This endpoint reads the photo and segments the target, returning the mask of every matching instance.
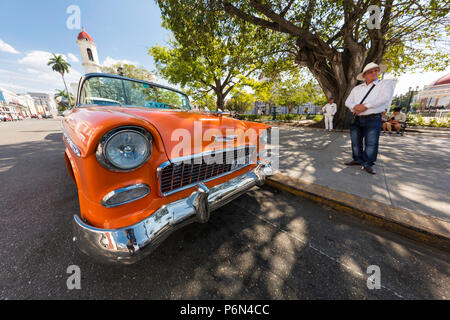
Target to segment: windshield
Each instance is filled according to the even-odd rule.
[[[190,110],[189,100],[186,95],[179,92],[164,88],[158,87],[154,85],[146,83],[126,79],[96,76],[87,79],[83,84],[80,97],[80,105],[87,105],[112,106],[116,105],[125,106],[138,106],[151,108],[170,109],[179,109]]]

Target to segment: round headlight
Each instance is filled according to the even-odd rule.
[[[109,169],[130,170],[136,169],[145,163],[151,155],[151,136],[145,133],[144,130],[124,129],[106,135],[99,144],[97,155],[97,159],[99,159],[100,163]]]

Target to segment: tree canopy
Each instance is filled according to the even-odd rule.
[[[310,102],[317,105],[321,105],[326,102],[326,98],[321,89],[314,80],[307,77],[297,69],[294,69],[274,74],[252,84],[255,96],[259,101],[267,103],[270,105],[287,107],[290,113],[294,107],[300,106]]]
[[[253,94],[251,94],[244,90],[236,90],[233,94],[231,98],[226,102],[226,109],[228,110],[235,111],[239,113],[244,113],[244,112],[249,110],[254,106],[255,98]]]
[[[109,67],[102,67],[102,71],[106,73],[120,75],[131,78],[136,79],[152,82],[156,80],[154,76],[147,70],[143,67],[119,62]]]
[[[53,53],[53,57],[50,58],[47,64],[47,65],[52,67],[52,70],[59,73],[62,77],[64,85],[66,89],[66,92],[69,92],[65,80],[64,75],[65,73],[69,73],[69,68],[71,65],[66,61],[62,55],[57,55]],[[69,107],[73,106],[72,105],[70,100],[68,100],[69,104]]]
[[[357,83],[356,76],[368,62],[387,63],[390,72],[398,73],[417,68],[428,70],[444,70],[449,64],[449,56],[442,39],[448,39],[449,31],[449,0],[411,0],[407,1],[395,0],[342,0],[338,1],[314,0],[208,0],[198,2],[188,10],[181,10],[177,16],[197,16],[196,12],[209,11],[215,13],[224,12],[233,17],[232,21],[238,26],[249,23],[261,30],[276,32],[291,54],[296,65],[307,68],[317,80],[326,96],[333,96],[338,106],[338,113],[334,121],[343,126],[348,123],[347,110],[344,106],[344,102],[351,90]],[[203,35],[203,29],[195,29],[196,38]],[[163,2],[174,3],[169,0]],[[258,43],[256,38],[253,43]]]
[[[241,23],[237,25],[227,13],[214,10],[208,10],[208,3],[191,0],[159,0],[158,3],[160,7],[165,27],[171,30],[174,38],[169,41],[169,46],[155,46],[148,51],[153,57],[159,74],[172,83],[178,84],[184,89],[188,89],[205,94],[211,92],[215,94],[217,108],[223,109],[226,98],[234,88],[246,85],[248,78],[255,75],[269,59],[274,59],[275,55],[281,51],[278,44],[283,42],[275,39],[275,33],[261,30],[250,24]]]

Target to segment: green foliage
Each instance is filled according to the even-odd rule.
[[[135,81],[104,77],[90,77],[84,84],[82,89],[85,103],[94,103],[95,98],[107,99],[106,105],[129,105],[142,106],[154,108],[183,109],[189,109],[189,104],[186,96],[175,91]]]
[[[254,100],[254,95],[250,94],[243,90],[236,90],[233,95],[227,102],[225,106],[227,110],[230,110],[235,111],[239,113],[242,113],[251,109],[254,105],[255,99]]]
[[[434,118],[429,121],[429,126],[434,127],[438,127],[438,121]]]
[[[276,80],[273,87],[274,93],[273,100],[276,105],[287,107],[290,113],[292,109],[296,106],[304,104],[313,100],[313,95],[316,93],[313,87],[310,83],[305,85],[303,84],[299,75],[298,71],[295,73],[289,73],[282,79]]]
[[[422,116],[419,115],[417,118],[417,121],[416,122],[418,126],[425,126],[426,124],[426,123]]]
[[[255,97],[260,101],[283,107],[287,107],[290,114],[294,107],[310,102],[316,105],[321,105],[326,103],[326,98],[321,89],[313,80],[307,78],[300,73],[298,69],[290,70],[273,75],[269,78],[265,78],[264,81],[255,81],[251,84],[255,92]]]
[[[344,102],[353,87],[357,84],[356,76],[368,62],[384,63],[388,65],[388,72],[397,74],[415,69],[430,70],[445,70],[450,63],[447,42],[450,32],[449,0],[439,0],[403,1],[399,0],[377,1],[296,1],[289,0],[271,1],[237,0],[217,0],[210,2],[213,10],[222,10],[242,23],[251,23],[264,30],[272,30],[284,36],[285,46],[292,55],[289,60],[302,67],[306,67],[317,80],[326,96],[335,98],[338,108],[336,123],[339,128],[349,125],[348,109],[344,107]],[[377,5],[380,10],[380,26],[369,29],[369,5]]]
[[[242,114],[238,117],[242,120],[244,120],[253,121],[262,119],[262,116],[260,115],[250,115]]]
[[[378,2],[364,1],[287,1],[219,0],[216,9],[221,9],[243,21],[249,21],[262,28],[266,29],[275,30],[283,34],[289,34],[292,48],[302,47],[307,50],[320,43],[320,51],[327,46],[331,49],[327,58],[331,59],[336,52],[347,50],[351,54],[356,50],[355,43],[366,51],[369,61],[382,60],[389,66],[388,71],[398,74],[414,69],[442,71],[450,64],[449,52],[446,46],[446,41],[450,33],[450,8],[448,0],[437,0],[407,1],[395,0]],[[380,29],[368,29],[368,7],[373,4],[379,6],[381,10]]]
[[[318,122],[322,121],[324,116],[322,115],[318,115],[320,114],[316,115],[315,116],[313,119],[314,121]]]
[[[47,64],[47,65],[52,67],[52,70],[59,73],[60,73],[63,77],[65,73],[69,73],[69,68],[71,65],[67,62],[64,59],[62,55],[58,55],[58,56],[53,53],[53,57],[51,58]]]
[[[213,94],[207,92],[195,91],[191,89],[188,89],[186,93],[192,98],[192,105],[195,106],[201,110],[208,110],[213,111],[217,110],[216,103],[216,99]]]
[[[432,118],[428,121],[427,121],[420,115],[411,115],[406,118],[409,126],[433,127],[446,127],[446,128],[450,127],[450,118],[446,117],[442,118]]]
[[[193,0],[157,0],[158,4],[161,10],[163,21],[163,26],[171,30],[174,38],[169,41],[169,47],[155,46],[149,49],[149,53],[154,58],[157,72],[171,83],[178,84],[184,89],[200,95],[211,92],[216,95],[216,106],[223,109],[226,98],[234,88],[238,89],[251,84],[250,77],[255,75],[258,70],[262,70],[265,63],[269,60],[273,60],[279,48],[280,36],[275,37],[275,33],[261,30],[250,24],[234,24],[230,15],[214,10],[207,10],[211,7],[207,3]]]
[[[402,107],[405,110],[411,102],[413,96],[418,92],[418,87],[417,90],[408,91],[408,92],[394,96],[393,101],[392,99],[392,104],[398,107]],[[418,107],[418,103],[414,104]],[[414,107],[410,108],[413,109],[413,108]]]
[[[58,56],[53,53],[53,57],[52,58],[51,57],[47,65],[52,67],[52,70],[61,74],[65,88],[66,88],[66,92],[69,92],[65,81],[64,76],[65,73],[69,73],[69,69],[70,65],[69,63],[65,61],[62,55],[58,55]],[[71,107],[72,105],[69,99],[69,106]]]
[[[102,67],[102,71],[105,73],[118,75],[122,75],[126,77],[152,82],[155,81],[155,77],[147,70],[143,67],[130,64],[120,63],[120,62],[108,67]]]
[[[301,114],[302,115],[296,114],[283,114],[281,115],[277,115],[276,118],[277,121],[288,121],[286,122],[293,121],[307,120],[307,115]],[[242,114],[244,115],[240,115],[240,119],[245,120],[253,121],[262,120],[272,120],[274,116],[270,115],[248,115]],[[321,119],[319,114],[319,117],[316,119]]]

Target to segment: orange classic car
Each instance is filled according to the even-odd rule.
[[[183,92],[153,83],[114,75],[102,74],[87,74],[79,82],[76,106],[65,113],[62,125],[66,164],[70,175],[77,187],[81,213],[74,215],[74,241],[81,251],[100,261],[131,264],[146,256],[175,230],[192,222],[207,222],[212,211],[226,204],[256,185],[261,185],[267,176],[273,174],[271,163],[263,154],[270,138],[270,126],[234,119],[217,112],[208,112],[191,109],[188,98]]]

